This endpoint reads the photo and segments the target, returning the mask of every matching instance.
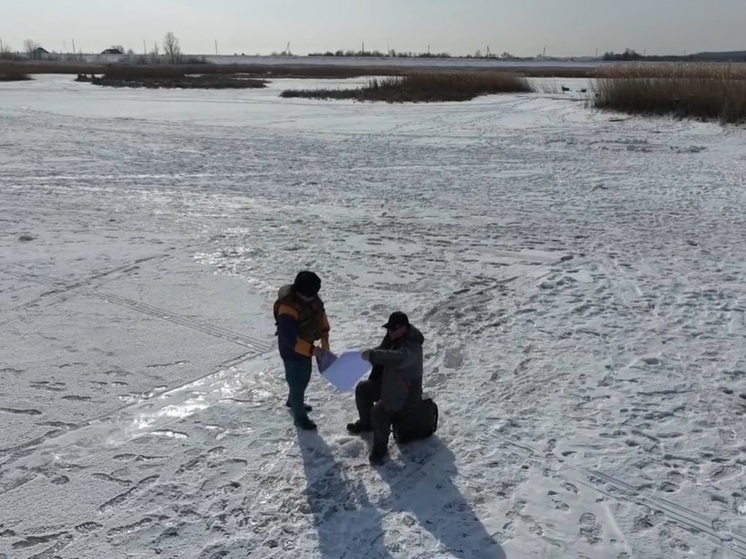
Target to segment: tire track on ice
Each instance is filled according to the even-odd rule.
[[[125,297],[81,286],[80,282],[70,285],[58,280],[5,268],[3,272],[14,277],[55,288],[55,293],[71,292],[97,298],[110,303],[139,312],[148,316],[168,321],[178,325],[193,329],[214,337],[222,339],[261,353],[266,353],[272,350],[274,346],[269,341],[243,335],[225,328],[198,321],[173,312]]]
[[[693,510],[663,498],[645,495],[628,483],[604,472],[566,463],[566,459],[551,455],[560,465],[554,472],[556,476],[568,482],[575,482],[613,499],[645,506],[652,510],[661,512],[668,520],[689,532],[695,534],[705,534],[715,540],[718,545],[741,558],[746,558],[746,534],[736,530],[731,530],[725,527],[717,528],[719,522]],[[498,438],[516,454],[523,458],[545,464],[541,453],[527,444],[515,442],[498,433],[494,434]]]

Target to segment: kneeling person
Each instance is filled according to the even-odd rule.
[[[389,435],[396,414],[419,403],[422,397],[423,357],[423,348],[424,338],[420,331],[409,323],[408,316],[401,311],[393,312],[384,326],[387,332],[382,342],[377,348],[364,351],[362,356],[372,364],[373,368],[368,379],[359,383],[356,388],[355,395],[360,420],[347,425],[348,431],[355,434],[373,430],[373,445],[369,460],[374,464],[381,464],[388,452]]]

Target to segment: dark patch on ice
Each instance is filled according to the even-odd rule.
[[[63,400],[72,401],[86,402],[91,401],[92,398],[87,396],[69,395],[67,395],[62,397]]]
[[[40,382],[34,382],[30,383],[30,387],[37,390],[42,390],[54,392],[62,392],[66,389],[62,388],[65,386],[64,383],[56,383],[53,385],[46,381],[42,381]]]
[[[38,415],[42,415],[41,411],[34,409],[26,409],[4,408],[0,408],[0,412],[18,415],[31,415],[35,416]]]
[[[667,493],[671,493],[679,491],[680,487],[678,484],[672,482],[666,481],[660,485],[659,490],[663,491]]]
[[[564,482],[562,485],[563,488],[568,491],[574,493],[578,493],[578,491],[577,487],[573,484],[568,482]]]
[[[29,536],[19,542],[15,542],[12,546],[13,549],[24,549],[48,543],[64,537],[72,537],[66,532],[61,532],[61,533],[38,536]]]
[[[83,534],[87,534],[99,530],[104,526],[96,522],[86,522],[75,527],[75,530]]]
[[[127,535],[143,529],[153,524],[154,520],[148,517],[146,517],[139,521],[131,524],[116,527],[112,528],[107,531],[107,536],[111,537],[116,536]]]
[[[161,460],[165,459],[167,457],[159,456],[149,456],[126,453],[127,454],[114,455],[113,460],[126,461],[145,462]]]
[[[41,422],[36,425],[42,426],[46,426],[53,427],[61,429],[69,430],[74,429],[78,427],[78,425],[73,423],[68,423],[60,421],[44,421],[46,422]]]
[[[103,513],[113,508],[122,504],[157,481],[159,477],[157,474],[146,478],[140,481],[133,487],[127,491],[114,497],[100,506],[98,511]]]
[[[147,365],[146,368],[166,368],[174,366],[183,365],[190,363],[187,361],[178,361],[176,362],[171,363],[157,364]]]
[[[96,473],[92,474],[93,478],[113,483],[124,486],[130,486],[133,482],[130,480],[118,478],[111,475],[103,473]]]

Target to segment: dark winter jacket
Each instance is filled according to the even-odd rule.
[[[291,285],[285,285],[278,291],[278,298],[274,306],[274,314],[277,326],[278,346],[281,357],[285,360],[294,360],[307,359],[312,356],[313,345],[317,340],[321,340],[321,346],[325,349],[329,350],[329,332],[330,328],[323,302],[318,296],[309,302],[305,301],[298,296]]]
[[[407,334],[399,340],[391,340],[387,335],[380,346],[370,351],[370,359],[373,369],[369,377],[373,381],[381,381],[381,399],[385,411],[395,413],[413,405],[422,398],[423,361],[423,349],[424,337],[418,329],[410,325]]]

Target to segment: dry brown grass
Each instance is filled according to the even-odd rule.
[[[369,65],[354,66],[323,64],[183,64],[176,65],[162,64],[126,64],[107,65],[76,62],[54,61],[17,62],[0,60],[0,73],[47,74],[99,74],[118,72],[120,76],[141,75],[143,71],[148,72],[157,77],[169,77],[176,73],[199,74],[247,74],[255,77],[278,78],[326,78],[339,79],[370,76],[400,76],[415,72],[442,73],[453,74],[454,72],[474,74],[504,72],[530,77],[592,77],[595,73],[595,68],[579,67],[550,67],[526,65],[522,66],[498,68],[477,68],[469,66],[457,66],[437,68],[424,68],[416,66],[398,65],[381,66]]]
[[[175,88],[188,89],[245,89],[264,88],[268,84],[265,80],[234,75],[177,75],[166,77],[155,77],[151,76],[137,77],[113,77],[107,74],[101,77],[80,78],[76,81],[87,81],[95,85],[107,87],[130,88],[171,89]]]
[[[703,120],[715,120],[725,123],[746,123],[746,64],[700,63],[670,63],[662,64],[647,63],[606,68],[596,81],[594,107],[635,114],[654,115],[672,115],[679,118],[691,118]]]
[[[354,99],[360,101],[412,102],[430,102],[463,101],[482,95],[502,93],[530,92],[531,89],[526,79],[507,72],[471,72],[467,73],[427,72],[418,72],[399,77],[391,77],[371,80],[366,87],[342,90],[319,89],[315,90],[286,90],[281,93],[282,97],[298,97],[324,99]]]
[[[0,82],[26,81],[33,79],[29,75],[12,73],[13,74],[6,74],[0,73]]]

